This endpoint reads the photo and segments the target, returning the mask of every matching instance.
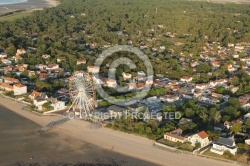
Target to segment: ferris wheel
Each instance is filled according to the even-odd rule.
[[[80,118],[82,118],[82,115],[85,114],[85,116],[89,114],[94,108],[96,104],[96,96],[91,76],[83,71],[76,71],[69,80],[69,84],[70,94],[72,100],[72,104],[68,110],[67,112],[73,111],[76,114],[74,115],[79,115]]]

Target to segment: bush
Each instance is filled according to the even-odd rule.
[[[230,159],[234,158],[234,157],[233,153],[232,155],[230,151],[225,151],[223,155],[227,158],[231,158]]]

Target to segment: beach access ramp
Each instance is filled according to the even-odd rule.
[[[59,125],[65,123],[71,119],[69,117],[65,117],[67,118],[64,118],[51,122],[48,124],[42,127],[39,131],[41,133],[43,133],[54,127]]]

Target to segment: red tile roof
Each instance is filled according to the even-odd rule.
[[[202,132],[196,133],[203,139],[209,136],[208,135],[208,134],[204,131],[200,131]]]

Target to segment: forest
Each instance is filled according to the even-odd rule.
[[[146,0],[129,0],[125,2],[122,0],[63,0],[58,7],[35,12],[31,15],[24,18],[9,22],[0,22],[0,49],[13,56],[17,48],[36,48],[35,52],[31,50],[23,62],[32,65],[47,62],[39,57],[44,54],[52,55],[48,63],[55,63],[57,58],[64,58],[64,61],[60,63],[62,67],[76,70],[85,66],[76,66],[75,62],[80,58],[86,58],[88,65],[92,65],[95,59],[105,45],[127,44],[129,43],[136,46],[146,45],[151,48],[163,46],[167,49],[160,52],[153,52],[151,49],[145,50],[154,67],[155,73],[167,73],[173,69],[177,69],[173,77],[190,74],[192,71],[187,69],[186,73],[180,70],[180,66],[175,59],[169,57],[170,53],[178,57],[181,52],[191,60],[199,58],[199,53],[203,45],[207,42],[219,42],[223,45],[227,45],[227,43],[250,42],[250,5],[222,4],[216,4],[204,2],[197,2],[182,0],[158,0],[154,1]],[[180,42],[185,44],[177,46],[173,42]]]

